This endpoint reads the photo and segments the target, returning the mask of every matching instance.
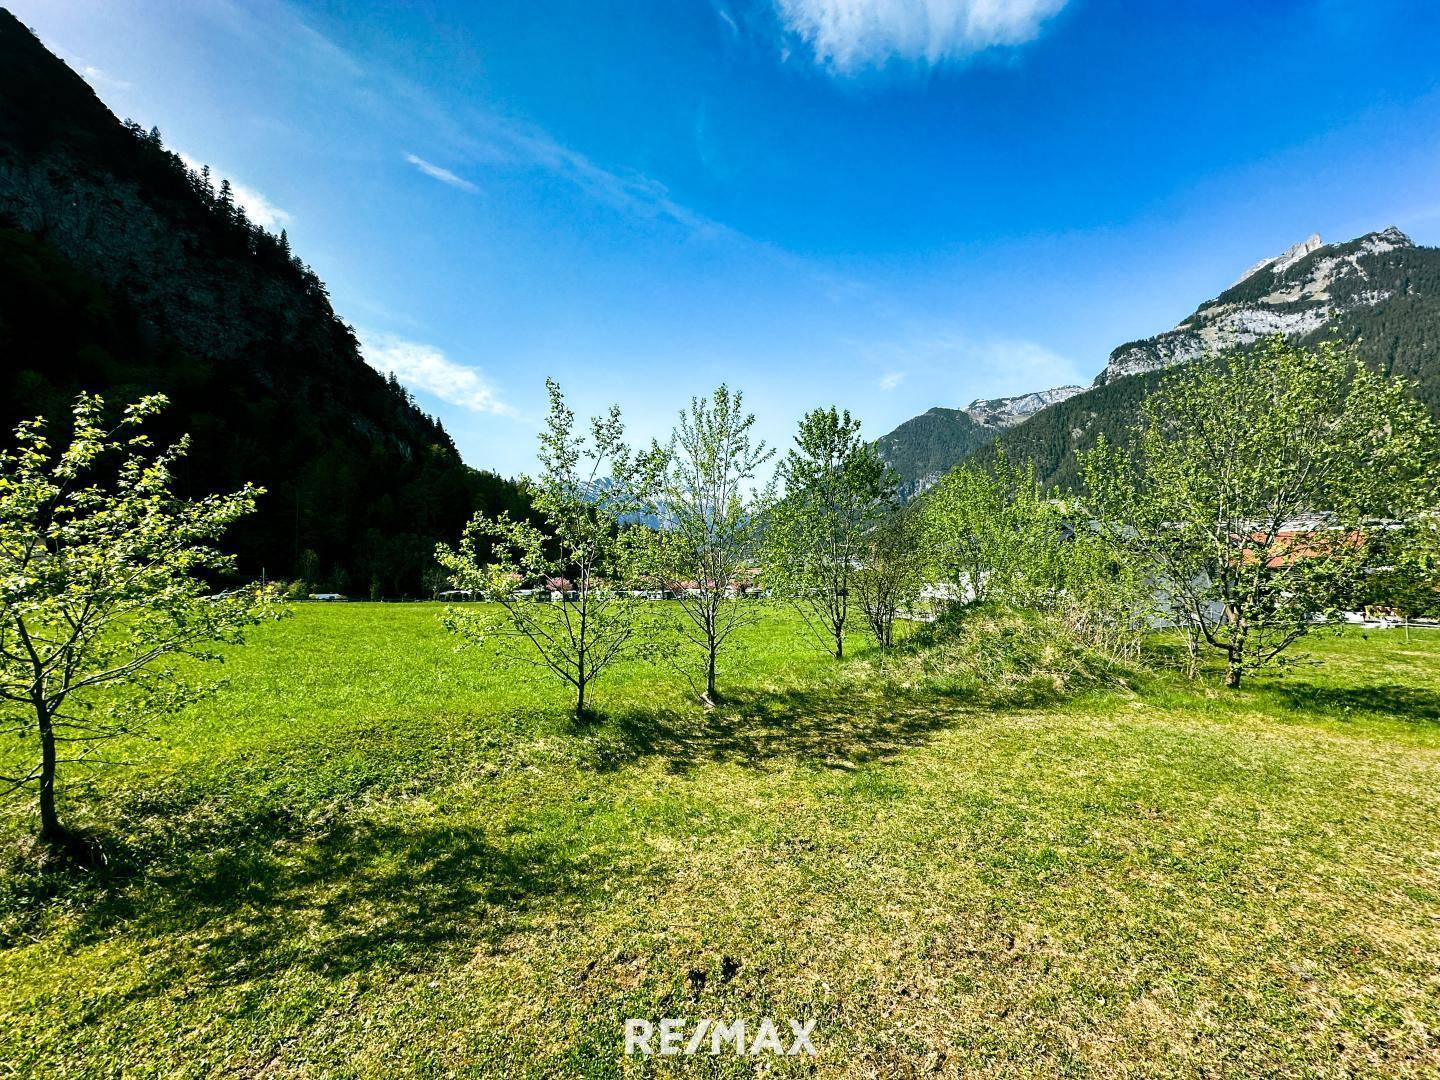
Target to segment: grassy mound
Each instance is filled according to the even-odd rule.
[[[901,650],[881,661],[893,677],[910,686],[929,686],[994,706],[1033,706],[1101,688],[1121,689],[1131,686],[1137,676],[1136,669],[1083,642],[1057,620],[1040,613],[1019,611],[999,606],[985,605],[952,609],[907,637]]]

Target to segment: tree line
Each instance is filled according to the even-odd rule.
[[[458,634],[523,663],[536,656],[574,690],[576,712],[585,711],[590,685],[625,656],[689,656],[703,673],[703,699],[715,701],[717,663],[734,630],[757,615],[751,587],[794,608],[804,635],[839,660],[857,620],[882,649],[894,646],[896,618],[923,605],[953,614],[973,605],[996,604],[1040,614],[1097,649],[1134,660],[1157,629],[1181,635],[1193,677],[1206,653],[1222,659],[1227,687],[1283,659],[1293,642],[1364,604],[1381,604],[1424,615],[1440,609],[1436,505],[1437,440],[1433,422],[1403,381],[1383,379],[1333,342],[1302,349],[1277,336],[1262,346],[1187,365],[1170,374],[1141,406],[1132,438],[1118,447],[1103,439],[1081,458],[1082,494],[1059,497],[1038,479],[1033,463],[1013,463],[1003,455],[954,469],[915,505],[899,505],[897,482],[848,412],[821,407],[805,414],[772,482],[760,485],[757,473],[773,452],[755,441],[741,395],[722,385],[708,399],[694,398],[667,443],[638,454],[625,445],[618,408],[594,422],[587,442],[554,383],[539,475],[530,482],[540,526],[478,515],[458,547],[441,545],[436,555],[455,586],[494,602],[488,609],[452,609],[446,621]],[[642,598],[648,588],[675,591],[686,619],[677,647]],[[533,602],[539,585],[577,570],[571,601],[549,609]]]
[[[1058,497],[1038,479],[1033,464],[1003,458],[953,469],[922,500],[901,506],[892,474],[849,413],[831,406],[806,413],[783,457],[757,437],[742,394],[724,385],[688,403],[667,440],[631,447],[618,406],[581,426],[554,382],[535,475],[525,481],[526,513],[480,512],[433,559],[449,585],[487,603],[447,606],[444,624],[474,648],[567,686],[577,715],[593,709],[595,685],[625,659],[680,670],[707,706],[719,702],[737,633],[777,602],[793,609],[801,638],[841,660],[857,628],[883,650],[898,648],[896,622],[908,615],[954,625],[995,606],[1028,613],[1103,654],[1138,661],[1156,634],[1180,637],[1192,678],[1213,655],[1229,688],[1279,662],[1295,642],[1366,602],[1433,614],[1440,606],[1440,527],[1436,427],[1402,383],[1372,373],[1339,345],[1299,348],[1276,338],[1262,348],[1196,362],[1171,373],[1143,404],[1127,444],[1101,443],[1083,457],[1084,492]],[[43,418],[20,424],[13,448],[0,452],[0,719],[35,748],[31,766],[7,782],[36,789],[42,840],[65,849],[77,844],[57,819],[54,794],[59,767],[90,761],[105,741],[189,703],[199,691],[168,658],[200,657],[285,609],[276,587],[222,585],[235,567],[218,540],[263,494],[249,484],[230,495],[179,496],[173,480],[188,441],[157,447],[144,429],[165,401],[147,396],[107,427],[102,401],[86,394],[76,402],[69,441],[53,446]]]

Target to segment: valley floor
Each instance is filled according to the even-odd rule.
[[[1354,633],[1308,645],[1323,661],[1235,693],[1159,675],[1127,689],[1003,710],[855,671],[789,648],[791,627],[778,616],[754,628],[727,672],[732,698],[708,715],[689,703],[683,683],[624,671],[600,694],[601,719],[579,726],[565,716],[563,696],[453,648],[432,605],[307,606],[230,654],[225,691],[124,750],[133,764],[63,790],[62,812],[105,838],[111,865],[85,878],[38,874],[28,851],[29,809],[11,797],[0,820],[0,1074],[501,1075],[749,1074],[757,1063],[732,1057],[646,1061],[621,1055],[624,1018],[813,1019],[817,1057],[767,1060],[775,1075],[1433,1075],[1440,1070],[1440,631]]]

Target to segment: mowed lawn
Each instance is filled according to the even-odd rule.
[[[62,814],[104,837],[112,864],[89,877],[37,876],[27,854],[28,807],[9,797],[0,830],[0,1075],[622,1075],[638,1073],[885,1075],[1433,1075],[1440,1070],[1440,632],[1350,634],[1305,646],[1323,661],[1235,693],[1166,676],[1069,700],[1001,708],[882,676],[864,653],[840,666],[805,650],[782,615],[753,628],[722,674],[734,695],[711,714],[690,703],[681,680],[628,669],[599,688],[597,721],[575,724],[559,689],[455,651],[433,605],[306,606],[229,655],[222,694],[113,753],[135,763],[63,788]],[[623,1058],[622,1020],[669,1017],[813,1019],[817,1059]]]

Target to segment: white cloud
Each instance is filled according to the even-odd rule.
[[[599,165],[584,155],[559,143],[543,131],[493,116],[488,119],[483,135],[488,154],[500,161],[517,161],[541,168],[570,182],[592,199],[639,217],[655,220],[668,220],[701,236],[738,238],[728,227],[686,207],[675,200],[664,184],[642,174],[616,172]]]
[[[251,222],[261,227],[272,231],[287,224],[291,219],[291,215],[273,204],[260,192],[232,180],[232,191],[237,204],[243,208]]]
[[[735,18],[723,4],[716,2],[713,6],[716,14],[726,25],[734,36],[740,37],[740,28]]]
[[[1024,44],[1038,36],[1044,22],[1063,8],[1068,0],[774,0],[783,25],[810,45],[817,61],[839,73],[850,73],[868,67],[882,67],[892,58],[931,65],[966,57],[992,47]]]
[[[907,374],[914,376],[909,385],[930,389],[937,404],[964,404],[973,398],[994,398],[1089,382],[1074,361],[1037,342],[1026,339],[994,336],[978,337],[951,328],[914,328],[889,339],[855,343],[857,354],[886,373],[877,382],[882,389],[893,390]]]
[[[80,70],[85,79],[94,87],[106,87],[117,90],[127,90],[133,88],[133,82],[118,78],[91,64],[83,64]]]
[[[211,178],[216,187],[224,180],[229,179],[235,202],[244,209],[251,222],[270,231],[275,231],[291,221],[291,215],[274,204],[261,193],[240,183],[230,176],[211,166]],[[186,166],[198,173],[203,166],[201,162],[182,152],[177,153]]]
[[[431,163],[412,153],[405,153],[405,160],[427,175],[441,182],[472,194],[478,192],[477,186],[449,170]]]
[[[987,340],[971,347],[985,371],[1020,388],[1008,393],[1022,393],[1088,381],[1073,361],[1036,342],[1020,339],[1002,339]]]
[[[431,393],[444,401],[472,411],[515,417],[516,411],[500,399],[496,390],[478,369],[450,360],[435,346],[402,339],[390,334],[361,332],[359,336],[362,353],[367,363],[381,372],[392,373],[405,385]]]

